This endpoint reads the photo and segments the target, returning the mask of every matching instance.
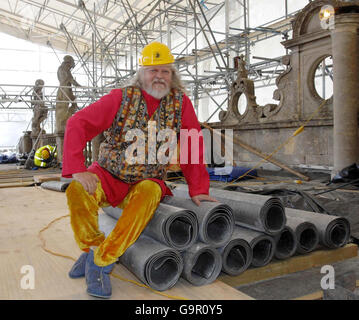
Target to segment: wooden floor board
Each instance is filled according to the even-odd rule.
[[[43,189],[39,187],[22,187],[20,188],[0,188],[0,285],[0,299],[82,299],[95,299],[86,293],[85,279],[70,279],[67,274],[73,264],[73,260],[53,255],[43,250],[41,240],[37,233],[55,219],[68,214],[66,198],[64,193]],[[225,299],[236,300],[249,300],[253,298],[218,280],[209,285],[198,287],[194,287],[183,278],[174,287],[163,293],[168,295],[190,299],[209,300]],[[65,217],[53,223],[50,227],[41,233],[42,237],[46,242],[46,248],[61,254],[76,258],[81,254],[74,240],[69,218]],[[145,299],[152,300],[171,299],[135,284],[118,279],[112,276],[112,299],[133,300],[140,300]],[[29,289],[25,290],[21,288],[21,279],[27,275],[20,273],[23,265],[31,265],[35,271],[35,289]],[[134,281],[140,282],[131,272],[121,265],[117,265],[112,272],[123,278]]]
[[[84,279],[70,279],[67,274],[73,263],[73,260],[53,255],[43,250],[41,241],[38,232],[55,219],[68,214],[66,198],[64,193],[43,189],[39,187],[22,187],[20,188],[0,188],[0,284],[0,299],[96,299],[87,295]],[[307,255],[296,256],[286,260],[273,262],[264,267],[249,269],[239,276],[220,276],[218,280],[207,286],[196,287],[189,284],[186,280],[182,279],[172,288],[163,294],[191,299],[207,300],[228,299],[250,299],[252,298],[234,288],[240,285],[270,278],[350,258],[357,256],[357,245],[350,244],[345,247],[334,250],[319,250]],[[46,243],[46,247],[55,252],[72,257],[76,259],[81,253],[74,240],[68,216],[53,223],[49,229],[44,230],[41,234]],[[146,299],[150,300],[165,299],[169,298],[132,283],[124,281],[112,276],[113,295],[112,299],[135,300]],[[35,289],[23,290],[20,285],[23,275],[20,268],[25,265],[30,265],[34,267],[35,273]],[[113,273],[125,279],[140,282],[131,272],[121,265],[116,265]]]

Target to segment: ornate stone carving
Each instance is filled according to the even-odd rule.
[[[248,73],[243,71],[244,60],[241,56],[238,65],[238,75],[231,88],[228,111],[220,113],[220,119],[223,125],[237,125],[284,121],[301,121],[307,119],[321,104],[323,100],[316,91],[314,85],[315,71],[319,63],[323,58],[332,54],[332,43],[329,30],[322,27],[319,15],[321,8],[326,5],[330,5],[335,8],[349,6],[359,3],[359,1],[346,2],[331,0],[320,0],[311,2],[297,14],[292,22],[293,26],[293,38],[282,43],[285,48],[291,50],[290,54],[282,57],[282,64],[286,66],[286,70],[279,75],[276,80],[276,88],[273,93],[273,100],[278,100],[278,104],[270,103],[260,107],[256,102],[255,92],[253,82],[247,77]],[[315,119],[333,119],[332,111],[333,99],[328,99]],[[241,94],[245,94],[247,98],[247,111],[242,115],[237,112],[237,103]]]
[[[332,176],[340,169],[359,161],[358,126],[358,84],[359,64],[358,60],[359,44],[358,26],[359,22],[359,1],[313,0],[293,18],[293,37],[289,40],[283,41],[282,45],[289,51],[289,55],[281,57],[286,70],[277,77],[273,98],[278,104],[272,103],[262,106],[254,105],[243,114],[239,115],[234,111],[233,100],[248,91],[254,97],[255,91],[249,85],[242,85],[242,90],[232,86],[228,111],[222,112],[221,123],[213,124],[213,128],[234,128],[234,135],[240,136],[241,140],[269,155],[281,142],[286,141],[301,125],[306,124],[305,130],[288,144],[276,153],[276,157],[292,166],[332,170]],[[333,78],[333,96],[330,98],[316,90],[314,76],[321,76],[325,79]],[[257,157],[235,145],[236,162],[250,166],[259,164]],[[316,73],[319,63],[328,56],[332,57],[333,73],[328,76],[320,70]],[[320,20],[325,16],[319,12],[327,6],[331,14],[326,20]],[[262,167],[271,168],[265,162]]]
[[[248,79],[248,72],[245,66],[244,56],[242,55],[236,58],[235,63],[237,66],[237,76],[236,80],[232,83],[231,87],[231,91],[229,101],[229,106],[228,111],[221,111],[219,115],[219,119],[227,124],[238,124],[241,120],[246,119],[246,121],[254,121],[258,118],[256,98],[254,92],[254,84],[252,80]],[[246,96],[246,103],[247,101],[245,112],[241,115],[238,109],[238,103],[239,99],[242,94]]]

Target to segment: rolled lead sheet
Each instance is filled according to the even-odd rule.
[[[142,234],[133,245],[132,244],[118,260],[140,279],[140,280],[153,289],[160,291],[168,290],[176,284],[183,270],[183,259],[178,251],[163,244],[147,236]]]
[[[292,256],[296,253],[298,244],[296,235],[294,231],[291,227],[287,225],[280,233],[274,236],[274,238],[276,245],[275,253],[274,254],[275,258],[279,259],[281,260],[286,259]]]
[[[199,240],[205,243],[218,247],[222,246],[228,242],[233,232],[234,222],[233,212],[229,206],[225,204],[217,202],[210,202],[206,201],[202,202],[200,206],[198,206],[188,199],[170,196],[166,196],[162,202],[169,205],[185,208],[195,213],[198,221],[199,231]]]
[[[117,220],[121,217],[122,213],[123,210],[121,208],[109,206],[107,207],[102,207],[102,210],[108,215],[113,218]]]
[[[222,271],[230,275],[235,276],[240,274],[246,270],[250,265],[252,261],[253,255],[252,249],[246,240],[243,239],[241,233],[235,225],[232,236],[229,242],[224,246],[218,249],[221,255],[222,259]]]
[[[273,238],[267,234],[250,229],[245,228],[240,226],[236,226],[238,232],[241,236],[242,239],[246,240],[252,249],[253,254],[252,261],[251,265],[255,267],[259,267],[267,265],[272,259],[274,255],[275,249],[275,242]]]
[[[41,187],[45,189],[62,192],[65,192],[70,183],[70,181],[48,181],[41,183]]]
[[[319,234],[316,226],[312,223],[300,217],[294,216],[287,216],[287,225],[293,230],[296,235],[297,241],[297,252],[302,254],[307,253],[314,251],[317,247],[319,242]]]
[[[222,261],[221,256],[218,250],[212,246],[201,242],[198,242],[192,246],[192,247],[181,253],[183,258],[184,263],[184,267],[181,276],[193,285],[198,286],[209,284],[216,280],[221,270],[222,266]]]
[[[349,240],[350,236],[350,223],[346,218],[307,211],[289,208],[285,208],[287,217],[299,217],[314,224],[318,231],[319,235],[319,242],[324,246],[331,248],[336,248],[341,247],[347,244]]]
[[[235,191],[228,191],[214,188],[210,188],[210,195],[222,203],[226,204],[232,209],[235,221],[236,224],[247,228],[272,235],[279,233],[286,226],[286,219],[284,207],[282,200],[277,197],[243,193]],[[172,191],[175,196],[188,198],[188,186],[180,184]]]
[[[155,290],[162,291],[169,289],[175,285],[181,275],[183,268],[183,259],[178,251],[163,244],[145,235],[141,234],[139,238],[131,245],[119,259],[120,262],[130,271],[134,274],[145,284]],[[104,231],[107,236],[116,225],[117,221],[108,215],[104,214],[99,214],[99,224],[100,230]]]
[[[152,218],[143,231],[144,234],[164,244],[181,251],[185,250],[191,246],[196,242],[198,235],[198,222],[195,213],[189,210],[172,206],[166,204],[160,203]],[[102,210],[112,217],[118,219],[122,213],[122,208],[106,207]]]

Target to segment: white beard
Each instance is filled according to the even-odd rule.
[[[155,80],[149,85],[144,85],[144,90],[149,94],[155,98],[158,99],[160,99],[166,96],[170,91],[170,89],[168,85],[163,81],[159,80]],[[161,89],[155,89],[153,88],[153,84],[157,82],[159,82],[164,84],[165,86],[165,88]]]

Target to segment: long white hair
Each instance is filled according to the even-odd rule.
[[[187,91],[183,82],[176,67],[172,64],[168,66],[170,66],[172,73],[171,89],[177,89],[181,91],[187,95]],[[136,86],[142,88],[144,88],[143,83],[144,67],[140,67],[139,69],[134,76],[130,81],[130,85],[132,86]]]

